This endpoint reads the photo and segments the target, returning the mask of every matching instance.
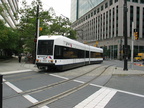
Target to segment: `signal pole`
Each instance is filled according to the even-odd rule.
[[[39,5],[37,5],[37,9],[36,18],[36,30],[34,42],[35,42],[35,46],[34,55],[34,59],[33,63],[35,64],[36,58],[36,51],[37,39],[39,35]]]
[[[133,58],[134,46],[134,34],[135,24],[136,23],[132,22],[132,31],[131,44],[131,67],[133,70]]]
[[[124,3],[123,8],[124,6],[123,12],[123,16],[124,14],[123,19],[123,26],[124,40],[124,66],[123,70],[126,71],[128,70],[127,65],[128,58],[128,54],[127,50],[128,52],[127,41],[127,10],[128,12],[127,7],[127,0],[124,0]]]
[[[3,104],[3,75],[0,75],[0,108],[2,108]]]

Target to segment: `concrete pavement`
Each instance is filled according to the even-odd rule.
[[[24,58],[22,58],[22,62],[20,63],[18,62],[18,58],[16,57],[14,57],[8,60],[0,60],[0,74],[5,73],[12,71],[20,71],[24,70],[22,71],[27,70],[32,70],[36,71],[37,69],[36,65],[31,63],[26,63],[24,62]]]
[[[123,68],[119,67],[116,67],[114,70],[113,75],[144,75],[144,71],[138,70],[128,69],[128,71],[124,71]]]

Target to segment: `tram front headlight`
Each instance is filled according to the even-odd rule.
[[[51,60],[51,63],[53,63],[53,60]]]
[[[36,62],[39,62],[39,59],[36,59]]]

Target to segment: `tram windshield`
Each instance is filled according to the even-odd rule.
[[[55,41],[51,40],[39,40],[38,43],[38,47],[37,52],[38,50],[37,54],[40,55],[52,55],[53,53],[53,42]]]

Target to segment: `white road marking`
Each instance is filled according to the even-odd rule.
[[[90,84],[89,85],[97,87],[100,87],[101,89],[89,97],[87,98],[83,101],[74,107],[75,108],[104,108],[107,104],[117,92],[119,92],[129,94],[134,96],[138,96],[144,98],[144,95],[134,93],[125,91],[112,88],[109,88],[104,86],[93,84],[92,83]],[[59,78],[67,79],[69,78],[58,76],[60,75],[53,75],[55,74],[51,75]],[[79,83],[84,83],[83,81],[77,80],[72,80]],[[90,99],[93,98],[93,100]],[[85,105],[87,106],[84,106]]]
[[[85,82],[77,80],[72,80],[79,83],[83,83],[81,84],[85,83]]]
[[[22,70],[14,71],[4,72],[0,72],[1,75],[6,75],[11,74],[20,73],[32,71],[33,70],[27,69],[29,70]]]
[[[49,75],[60,78],[68,80],[70,78],[68,78],[61,76],[53,74],[49,74]]]
[[[143,97],[144,99],[144,95],[139,94],[126,91],[116,89],[112,88],[110,89],[112,89],[122,93],[124,93],[136,96]],[[59,76],[60,75],[51,74],[49,75],[53,76],[64,79],[68,79],[70,78]],[[104,86],[98,85],[90,83],[92,84],[89,85],[102,88],[106,86]],[[85,83],[85,82],[78,80],[72,80],[79,83]]]
[[[32,103],[33,103],[33,104],[38,102],[38,100],[37,100],[31,96],[29,95],[23,95],[24,97]]]
[[[9,82],[4,82],[4,83],[14,90],[18,93],[24,92],[22,90],[17,87],[13,84]],[[23,97],[32,103],[33,103],[33,104],[38,102],[38,100],[37,100],[31,96],[29,95],[23,95]],[[46,106],[42,106],[44,107],[40,107],[43,108],[50,108]],[[4,78],[3,81],[6,81]]]
[[[117,89],[111,88],[112,89],[113,89],[119,92],[129,94],[135,96],[141,97],[144,98],[144,95],[139,94],[130,92]],[[102,86],[94,84],[90,84],[90,85],[98,87],[102,87],[101,88],[106,86]]]
[[[7,85],[18,93],[24,92],[23,91],[11,83],[9,82],[5,82],[6,86]],[[5,81],[6,81],[6,80],[5,79]]]
[[[115,95],[117,91],[113,89],[102,87],[104,88],[102,88],[87,98],[80,103],[73,108],[104,108],[114,95]]]

